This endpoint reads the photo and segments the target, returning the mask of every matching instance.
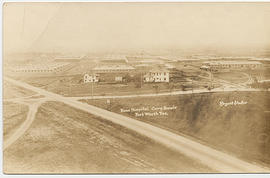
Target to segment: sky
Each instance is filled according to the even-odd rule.
[[[217,48],[232,48],[239,47],[243,48],[260,46],[265,47],[270,46],[270,3],[5,3],[3,7],[3,36],[4,52],[84,52],[130,50],[155,49],[202,48],[206,47]]]

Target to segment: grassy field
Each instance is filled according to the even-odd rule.
[[[212,170],[186,157],[134,132],[92,115],[69,107],[69,106],[56,102],[47,102],[40,107],[35,120],[25,134],[21,137],[12,145],[4,151],[4,172],[7,173],[93,173],[145,173],[150,172],[154,173],[193,172],[211,172]]]
[[[120,99],[112,99],[110,105],[107,104],[105,99],[95,100],[82,100],[84,102],[116,112],[169,130],[173,132],[190,136],[202,142],[213,146],[247,160],[259,162],[265,164],[270,165],[270,117],[269,113],[270,103],[268,102],[270,98],[270,94],[266,92],[255,93],[243,92],[232,92],[228,93],[199,94],[175,96],[147,97]],[[231,103],[236,101],[240,104],[243,100],[242,104],[222,106],[222,103]]]
[[[3,102],[3,135],[4,139],[11,135],[25,120],[27,116],[28,111],[28,107],[25,105],[9,102]]]
[[[249,77],[247,75],[242,72],[238,71],[231,71],[229,72],[221,72],[215,73],[212,75],[216,78],[228,81],[234,83],[242,83],[248,81]]]
[[[6,82],[3,82],[3,98],[6,99],[11,99],[19,97],[25,97],[30,96],[36,94],[35,92],[19,87],[13,85]]]
[[[181,71],[187,76],[193,77],[197,77],[199,75],[203,75],[203,73],[206,73],[200,69],[200,67],[201,63],[195,62],[177,62],[179,63],[175,63],[174,65],[176,68],[177,69]]]
[[[88,61],[81,61],[76,63],[73,68],[60,74],[55,75],[33,76],[30,75],[26,76],[16,76],[15,78],[22,81],[37,87],[40,87],[49,91],[66,96],[85,96],[98,95],[120,95],[137,94],[141,94],[163,92],[169,92],[173,90],[183,90],[184,87],[186,91],[189,90],[193,87],[195,89],[208,87],[209,81],[203,78],[198,77],[199,75],[203,75],[206,73],[200,69],[190,65],[186,65],[183,63],[176,63],[177,72],[171,73],[171,83],[146,83],[142,82],[114,83],[97,83],[93,84],[93,91],[91,83],[83,84],[83,75],[91,70],[95,65],[95,64]],[[154,85],[158,86],[157,89],[155,87],[154,89]],[[195,81],[192,84],[191,80]]]
[[[264,68],[263,68],[260,70],[250,70],[244,71],[249,74],[253,77],[260,78],[262,77],[264,79],[270,79],[270,64],[264,64]]]
[[[23,97],[31,97],[31,96],[36,94],[36,93],[29,90],[27,90],[23,88],[15,86],[6,82],[3,82],[3,138],[5,139],[12,135],[12,134],[25,120],[27,116],[28,110],[28,106],[20,103],[10,102],[5,101],[5,99],[11,99]]]
[[[149,93],[164,92],[168,92],[172,91],[172,86],[174,86],[173,90],[182,90],[181,83],[175,83],[177,84],[169,83],[142,83],[142,87],[138,88],[135,83],[131,82],[127,84],[123,83],[94,83],[92,91],[92,83],[85,83],[87,84],[82,83],[83,75],[70,75],[68,76],[58,76],[30,77],[18,78],[21,80],[34,86],[42,88],[52,92],[66,96],[91,96],[93,90],[93,95],[119,95],[138,94]],[[191,87],[191,82],[184,82],[184,85]],[[194,81],[194,88],[198,88],[203,87],[200,85],[196,85]],[[154,85],[158,86],[158,89],[154,88]]]

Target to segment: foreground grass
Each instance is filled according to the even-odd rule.
[[[69,107],[69,106],[56,102],[47,102],[41,106],[35,120],[32,125],[23,136],[7,149],[4,153],[4,172],[7,173],[145,173],[150,172],[154,173],[193,172],[214,172],[214,171],[200,164],[149,139],[134,132],[92,115]]]
[[[11,102],[3,102],[3,135],[4,139],[11,135],[25,120],[27,116],[28,111],[28,107],[25,105],[15,103]]]
[[[25,97],[30,96],[36,94],[35,92],[25,89],[24,88],[15,86],[6,82],[4,82],[3,89],[3,99],[11,99],[19,97]]]
[[[176,133],[186,135],[224,151],[246,160],[253,162],[258,162],[262,164],[270,165],[270,119],[269,111],[270,105],[269,101],[270,97],[270,92],[232,92],[228,93],[215,93],[171,96],[149,97],[130,98],[120,99],[111,99],[108,105],[106,99],[92,100],[81,100],[84,102],[116,112],[144,122],[150,123],[156,126],[161,127]],[[228,103],[237,101],[247,102],[244,104],[221,106],[221,102]],[[134,111],[137,109],[142,109],[147,107],[150,111]],[[169,109],[164,110],[164,107],[173,107],[174,106],[177,108],[169,110]]]

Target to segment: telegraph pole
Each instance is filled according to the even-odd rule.
[[[92,72],[91,83],[91,95],[93,100],[93,94],[94,90],[93,92],[94,88],[93,90],[94,77],[93,79],[94,74]]]
[[[212,84],[213,78],[211,68],[210,70],[210,87],[212,90]]]
[[[91,91],[91,95],[93,100],[93,79],[91,83],[91,89],[92,87]]]
[[[142,87],[142,70],[141,72],[141,89]]]

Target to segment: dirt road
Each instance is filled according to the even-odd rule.
[[[26,120],[20,126],[11,136],[4,140],[3,145],[3,150],[5,150],[7,148],[19,138],[21,137],[30,126],[33,121],[34,121],[36,113],[37,113],[39,105],[40,106],[45,100],[43,99],[37,103],[29,105],[29,109]]]
[[[146,136],[158,142],[163,144],[169,148],[179,151],[183,154],[188,156],[220,172],[229,173],[266,172],[270,172],[267,169],[241,160],[234,157],[194,141],[186,138],[186,137],[172,133],[163,129],[156,127],[146,123],[132,119],[131,118],[114,113],[108,111],[91,105],[85,104],[70,98],[66,98],[60,95],[53,93],[47,91],[30,85],[25,83],[8,78],[3,78],[7,81],[13,84],[39,93],[50,98],[64,103],[68,105],[86,112],[96,115],[132,130],[136,131],[136,132]]]

